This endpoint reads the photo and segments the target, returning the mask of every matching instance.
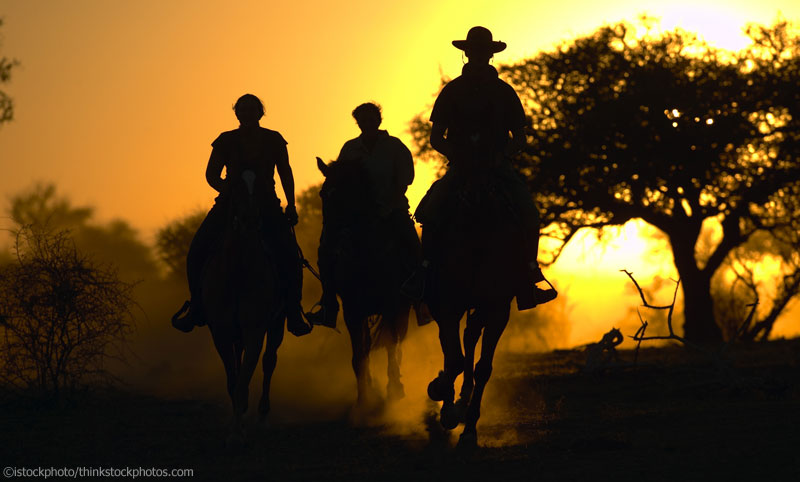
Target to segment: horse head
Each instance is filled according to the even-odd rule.
[[[353,226],[366,221],[372,213],[374,206],[369,197],[369,180],[363,164],[358,160],[339,160],[326,164],[318,157],[317,164],[319,169],[325,177],[320,193],[323,206],[323,218],[326,225],[333,227],[340,227]]]

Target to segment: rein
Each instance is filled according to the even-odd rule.
[[[297,242],[296,237],[294,226],[292,226],[291,230],[303,268],[308,269],[311,273],[317,280],[321,281],[321,278],[319,274],[305,257],[300,246]]]

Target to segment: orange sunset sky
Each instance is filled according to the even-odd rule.
[[[509,47],[495,57],[495,63],[513,62],[610,22],[633,20],[642,12],[660,17],[663,29],[678,27],[698,32],[714,45],[738,50],[747,44],[742,30],[747,22],[771,23],[779,13],[791,20],[800,20],[800,3],[796,0],[683,0],[479,1],[450,0],[358,1],[79,0],[67,1],[0,0],[0,14],[4,19],[0,54],[21,60],[11,83],[1,87],[16,100],[15,121],[0,127],[0,193],[4,198],[41,181],[51,181],[76,204],[95,206],[98,220],[121,218],[130,222],[149,241],[157,227],[198,207],[210,207],[215,193],[203,180],[211,142],[220,132],[238,126],[230,107],[238,96],[249,91],[264,100],[267,113],[261,125],[280,131],[287,140],[298,191],[321,181],[313,157],[335,158],[343,142],[359,133],[349,114],[358,103],[373,100],[384,106],[384,128],[410,145],[407,122],[430,105],[439,85],[440,73],[450,77],[459,75],[463,59],[450,40],[464,38],[470,26],[486,26]],[[645,255],[649,249],[633,229],[626,229],[616,244],[597,255],[586,242],[567,252],[573,266],[578,265],[611,274],[616,280],[622,267],[647,276],[655,273],[634,255]],[[409,197],[415,206],[434,178],[430,167],[420,163]],[[608,330],[606,319],[586,337]],[[561,281],[578,289],[580,280]],[[8,227],[10,220],[0,218],[0,228]],[[792,331],[777,325],[776,332]]]

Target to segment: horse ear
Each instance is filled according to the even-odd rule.
[[[320,157],[316,157],[317,165],[318,168],[323,175],[323,176],[327,176],[327,171],[328,167],[325,163]]]

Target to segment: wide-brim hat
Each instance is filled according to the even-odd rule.
[[[468,32],[466,40],[455,40],[451,43],[458,49],[466,51],[468,49],[481,49],[496,53],[502,51],[507,47],[506,43],[499,41],[493,41],[492,34],[486,27],[477,26],[470,29]]]

